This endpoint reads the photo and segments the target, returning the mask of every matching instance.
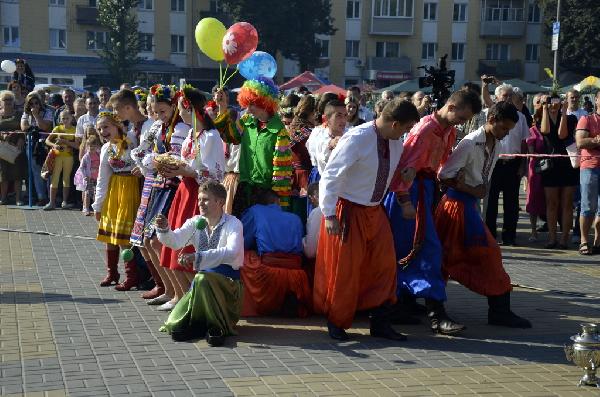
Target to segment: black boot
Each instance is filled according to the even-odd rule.
[[[422,322],[419,318],[412,316],[412,312],[411,308],[399,300],[396,304],[391,307],[389,317],[391,323],[395,325],[412,325],[419,324]]]
[[[417,303],[417,298],[413,295],[404,290],[399,298],[399,303],[404,307],[406,312],[413,315],[423,315],[427,313],[427,309],[424,305]]]
[[[514,328],[531,328],[532,324],[528,320],[518,316],[510,310],[510,292],[505,293],[505,294],[497,296],[488,296],[488,303],[489,307],[488,312],[488,324],[491,325],[504,326]]]
[[[431,323],[431,329],[434,333],[438,333],[447,335],[457,333],[462,331],[467,327],[454,321],[447,315],[444,307],[443,302],[431,299],[426,299],[427,313]]]
[[[348,335],[343,328],[338,327],[332,323],[328,321],[327,325],[328,329],[329,336],[333,339],[342,341],[346,341],[350,339]]]
[[[377,337],[399,341],[403,341],[407,339],[406,335],[397,332],[392,328],[389,316],[391,312],[391,308],[385,305],[384,305],[370,311],[369,319],[370,317],[370,335],[373,337]]]

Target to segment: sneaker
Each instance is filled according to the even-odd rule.
[[[49,203],[47,204],[43,207],[44,212],[45,211],[50,211],[55,209],[55,206],[51,203]]]
[[[71,209],[73,208],[73,204],[68,203],[64,201],[63,201],[61,205],[61,208],[64,209]]]
[[[145,302],[149,305],[161,305],[165,303],[170,301],[171,299],[172,298],[165,294],[162,295],[157,297],[153,299],[148,300]]]

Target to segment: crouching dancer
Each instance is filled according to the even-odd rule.
[[[396,100],[387,104],[382,113],[375,121],[361,125],[350,130],[342,137],[331,155],[320,181],[319,202],[325,218],[322,222],[315,269],[314,290],[314,309],[327,315],[330,338],[341,340],[349,339],[344,329],[350,329],[356,310],[370,310],[370,336],[399,340],[405,340],[405,336],[394,331],[389,322],[389,305],[396,302],[396,266],[393,237],[388,219],[381,204],[400,159],[403,147],[400,137],[420,119],[415,105],[406,101]]]
[[[239,319],[242,304],[243,292],[239,269],[243,264],[244,254],[243,224],[236,218],[223,212],[223,207],[226,200],[226,189],[216,181],[209,181],[199,186],[198,203],[200,214],[186,221],[180,229],[170,231],[166,217],[158,215],[156,222],[158,239],[163,244],[173,249],[180,249],[192,243],[195,249],[195,254],[183,254],[178,261],[184,267],[193,267],[197,272],[190,289],[173,309],[161,330],[170,333],[175,341],[182,341],[206,336],[208,343],[214,346],[222,345],[225,337],[236,334],[235,326]]]
[[[499,141],[503,139],[519,120],[518,110],[510,102],[497,102],[488,111],[486,124],[468,135],[461,141],[440,170],[438,176],[442,183],[449,187],[435,213],[435,223],[443,250],[442,270],[445,278],[452,278],[473,291],[488,297],[489,308],[488,317],[488,324],[518,328],[531,328],[531,322],[516,315],[510,309],[510,292],[512,288],[509,276],[503,266],[500,248],[479,214],[476,203],[487,194],[490,177],[500,153]]]

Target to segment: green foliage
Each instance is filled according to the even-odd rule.
[[[104,49],[99,51],[99,53],[115,83],[118,84],[131,81],[133,74],[133,68],[140,60],[138,54],[140,47],[137,16],[134,10],[137,6],[140,0],[99,0],[98,5],[99,15],[98,19],[101,25],[107,29],[109,36]]]
[[[597,18],[600,13],[600,0],[561,0],[561,26],[559,46],[559,61],[561,68],[584,74],[595,74],[600,72],[600,37],[600,25]],[[547,34],[551,35],[552,22],[556,21],[557,0],[540,0],[540,8],[544,11]]]
[[[274,57],[278,51],[284,56],[298,61],[302,71],[316,67],[321,49],[315,40],[315,34],[333,35],[335,31],[331,14],[331,0],[221,0],[225,13],[229,15],[236,21],[245,21],[254,25],[259,34],[259,49],[271,53]]]

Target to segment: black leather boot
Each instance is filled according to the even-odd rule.
[[[403,341],[407,339],[406,335],[396,332],[392,327],[389,317],[391,313],[391,308],[385,305],[372,309],[369,316],[370,320],[370,335],[373,337],[377,337],[399,341]]]
[[[413,295],[404,290],[399,298],[399,304],[403,306],[406,312],[413,315],[423,315],[427,313],[427,307],[417,302],[417,298]]]
[[[343,328],[341,328],[328,321],[327,325],[328,329],[329,336],[333,339],[342,341],[346,341],[350,339],[348,335]]]
[[[524,318],[518,316],[510,310],[510,292],[497,296],[488,296],[488,303],[489,307],[488,312],[488,324],[491,325],[503,326],[513,328],[532,328],[531,322]]]
[[[448,335],[457,333],[462,331],[467,328],[463,325],[456,322],[449,317],[446,313],[443,302],[431,299],[426,299],[427,315],[431,323],[431,330],[435,333]]]

